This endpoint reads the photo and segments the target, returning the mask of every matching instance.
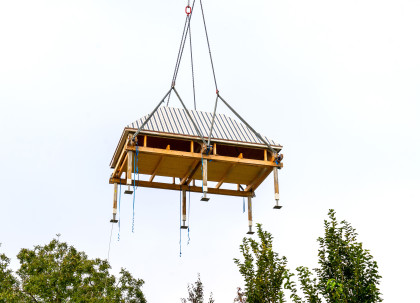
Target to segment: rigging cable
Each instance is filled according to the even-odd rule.
[[[208,48],[209,52],[212,69],[213,75],[216,91],[217,95],[219,91],[218,90],[216,78],[214,66],[211,52],[209,39],[208,37],[208,33],[205,20],[204,11],[203,9],[202,0],[200,0],[200,4],[202,15],[205,31]]]
[[[188,5],[186,9],[186,15],[187,14],[185,22],[180,45],[177,57],[176,63],[172,80],[172,87],[174,87],[178,73],[186,41],[188,33],[190,26],[189,26],[191,19],[195,3],[195,0],[194,1],[191,8],[188,11],[187,8],[190,6]],[[168,100],[166,106],[168,106],[170,101],[171,93],[170,93],[168,97]]]

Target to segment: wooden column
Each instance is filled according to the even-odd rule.
[[[186,212],[187,214],[186,201],[186,189],[182,189],[182,224],[181,229],[186,229],[189,227],[186,224],[187,217]]]
[[[116,183],[114,183],[114,187],[113,202],[113,218],[109,221],[112,223],[116,223],[119,221],[117,220],[116,219],[118,198],[118,184]]]
[[[130,189],[130,185],[132,185],[132,180],[133,164],[133,153],[132,151],[128,151],[127,155],[128,159],[127,164],[127,174],[126,179],[127,177],[127,183],[128,187],[126,191],[123,193],[127,194],[131,194],[134,192]]]
[[[280,209],[282,206],[279,205],[279,189],[278,174],[278,170],[280,170],[276,167],[273,168],[274,182],[274,186],[275,194],[276,206],[275,204],[274,209]]]
[[[203,195],[201,199],[201,201],[207,201],[210,199],[206,196],[208,191],[207,179],[208,163],[207,159],[203,159],[202,170],[203,178],[202,183],[203,181]]]
[[[249,232],[248,230],[247,234],[254,234],[254,232],[252,230],[252,220],[253,222],[252,213],[252,197],[250,196],[248,196],[248,220]]]

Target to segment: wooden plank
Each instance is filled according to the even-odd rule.
[[[215,188],[220,188],[220,187],[224,182],[225,180],[229,175],[236,165],[234,164],[232,164],[226,171],[221,179],[217,184]]]
[[[155,177],[158,170],[160,166],[163,161],[161,160],[163,160],[163,156],[162,155],[159,159],[157,164],[149,180],[149,182],[152,182]]]
[[[181,181],[180,184],[182,185],[186,184],[187,186],[191,181],[192,176],[193,176],[199,167],[200,165],[200,160],[196,160],[190,168],[188,172],[185,176]]]
[[[126,166],[128,158],[128,155],[126,151],[124,159],[120,166],[118,167],[117,165],[114,172],[116,174],[112,177],[116,177],[120,178],[123,172],[125,166]]]
[[[121,161],[125,160],[127,152],[126,148],[127,148],[128,143],[128,139],[127,139],[119,157],[113,173],[113,177],[115,177],[117,175],[118,169],[120,172],[118,175],[119,178],[121,176],[121,172],[123,164],[122,166],[121,164],[121,168],[119,168],[120,166]]]
[[[255,191],[258,187],[267,177],[271,172],[272,169],[268,167],[269,168],[265,168],[261,169],[257,176],[254,179],[252,183],[248,185],[245,189],[246,192],[251,191]]]
[[[164,155],[183,158],[204,159],[220,162],[238,163],[239,164],[254,166],[263,166],[278,167],[281,165],[278,165],[273,161],[274,159],[272,156],[272,161],[268,161],[249,159],[242,159],[235,157],[231,157],[215,155],[207,155],[199,153],[184,152],[182,151],[168,150],[156,148],[142,147],[138,147],[139,153],[151,154]],[[125,150],[132,151],[136,151],[135,147],[127,146]]]
[[[162,189],[179,191],[180,189],[184,188],[189,191],[198,193],[202,193],[202,187],[195,186],[191,186],[175,184],[155,182],[150,182],[146,181],[136,180],[134,184],[138,187],[144,187]],[[245,197],[252,196],[253,194],[252,192],[238,191],[234,190],[222,189],[208,188],[208,193],[211,194]],[[122,185],[127,185],[127,179],[111,178],[109,179],[110,184],[115,183],[120,183],[120,180]]]

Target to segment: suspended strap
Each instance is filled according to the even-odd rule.
[[[136,176],[138,173],[138,158],[139,150],[138,152],[138,147],[136,144],[136,155],[134,158],[134,168],[135,166],[134,175],[134,182],[133,199],[133,207],[132,224],[132,233],[134,233],[135,219],[135,202],[136,184]],[[137,160],[137,166],[136,163],[136,158]]]
[[[119,191],[119,199],[118,212],[119,216],[118,223],[118,241],[120,241],[120,224],[121,220],[120,218],[121,210],[120,212],[121,198],[121,180],[120,178]]]
[[[190,207],[191,197],[190,184],[188,187],[189,194],[188,211],[188,240],[187,245],[189,245],[190,241]]]
[[[113,229],[114,224],[110,224],[112,225],[110,234],[109,243],[108,249],[107,260],[109,263],[109,259],[111,246],[112,237]]]
[[[180,253],[180,258],[182,255],[182,235],[181,231],[182,231],[181,227],[182,223],[182,198],[181,193],[182,195],[182,190],[180,186],[180,217],[179,215],[180,221],[180,237],[179,241]]]

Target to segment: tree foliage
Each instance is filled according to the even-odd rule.
[[[234,259],[235,264],[239,267],[239,270],[243,277],[245,282],[245,287],[243,293],[240,288],[235,302],[262,303],[269,303],[286,302],[284,290],[287,289],[291,292],[291,296],[294,301],[299,300],[296,294],[296,290],[295,285],[291,279],[293,275],[286,267],[287,263],[286,257],[279,257],[278,253],[274,252],[272,246],[273,236],[268,232],[263,230],[261,224],[257,224],[257,233],[259,241],[245,237],[240,247],[244,260]]]
[[[319,245],[318,256],[319,267],[315,269],[316,279],[306,267],[299,267],[297,270],[301,288],[305,296],[306,301],[310,303],[317,303],[321,302],[321,296],[327,303],[360,303],[358,302],[370,303],[381,302],[380,292],[378,287],[381,277],[378,272],[378,267],[369,251],[363,248],[362,243],[357,242],[357,234],[354,228],[346,221],[341,221],[339,224],[334,210],[330,210],[328,214],[329,220],[324,220],[324,237],[318,238]]]
[[[192,303],[204,303],[204,287],[200,277],[199,273],[198,276],[197,281],[193,284],[189,284],[188,287],[188,298],[182,298],[181,301],[183,303],[191,302]],[[210,297],[208,302],[210,303],[214,303],[213,295],[211,292]]]
[[[22,249],[17,256],[20,262],[20,266],[15,275],[7,267],[10,260],[3,255],[1,257],[0,302],[106,302],[147,303],[141,288],[145,281],[133,277],[127,270],[121,269],[119,279],[109,273],[110,266],[107,261],[99,259],[89,259],[85,253],[78,251],[73,247],[54,238],[50,243],[44,246],[37,246],[33,249]]]

